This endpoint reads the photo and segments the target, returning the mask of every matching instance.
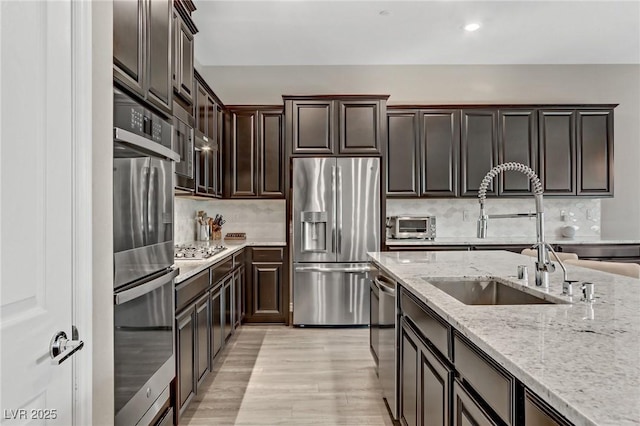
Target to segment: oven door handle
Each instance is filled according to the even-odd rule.
[[[166,158],[175,162],[180,162],[180,155],[176,152],[158,143],[145,138],[129,131],[114,126],[114,138],[116,142],[124,143],[141,149],[155,156]]]
[[[160,287],[172,281],[179,273],[179,269],[173,269],[171,272],[146,283],[125,291],[119,293],[114,296],[115,305],[119,305],[135,299]]]

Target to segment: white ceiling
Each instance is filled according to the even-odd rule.
[[[640,64],[640,0],[626,1],[480,1],[229,1],[195,0],[196,8],[193,17],[200,32],[196,37],[195,58],[202,66],[242,65],[357,65],[421,64]],[[466,23],[482,22],[482,27],[472,34],[461,29]]]

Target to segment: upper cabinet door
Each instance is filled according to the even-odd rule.
[[[417,197],[419,193],[420,159],[418,144],[418,112],[410,110],[405,111],[395,111],[387,113],[387,122],[388,136],[386,162],[386,192],[388,197]]]
[[[268,198],[284,198],[284,131],[283,114],[281,110],[276,110],[272,111],[259,111],[258,116],[258,144],[257,148],[258,156],[258,196]]]
[[[422,110],[420,114],[421,185],[421,195],[430,196],[456,196],[458,192],[458,169],[460,142],[460,110]]]
[[[144,59],[145,51],[144,47],[146,35],[145,30],[145,2],[141,1],[121,0],[114,0],[113,5],[113,43],[114,77],[131,90],[143,97],[145,96],[144,79],[145,64]]]
[[[477,196],[482,179],[497,163],[497,110],[473,110],[462,110],[462,134],[461,149],[462,155],[461,168],[461,196]],[[488,187],[487,194],[496,195],[494,179]]]
[[[196,87],[195,92],[196,95],[195,100],[195,112],[196,130],[202,135],[207,135],[207,123],[208,119],[207,102],[208,94],[205,87],[203,85],[196,83]]]
[[[538,148],[537,115],[535,109],[499,109],[498,126],[499,130],[498,139],[498,163],[515,162],[523,164],[531,168],[538,174],[537,154]],[[512,171],[507,171],[499,175],[499,195],[512,195],[529,194],[532,190],[532,186],[528,177],[520,172]]]
[[[575,146],[575,120],[576,114],[575,110],[549,109],[544,109],[539,112],[540,171],[545,194],[576,195],[576,171],[575,162],[576,157]]]
[[[338,125],[339,131],[339,154],[375,154],[380,152],[381,140],[380,128],[386,113],[385,103],[377,101],[338,101],[339,115]]]
[[[333,102],[330,100],[305,100],[303,101],[293,101],[292,110],[292,125],[293,133],[292,150],[293,154],[333,154],[333,137],[334,125]]]
[[[230,166],[229,170],[230,186],[230,197],[253,197],[257,196],[256,179],[256,160],[255,147],[256,136],[255,132],[256,126],[256,117],[257,113],[254,109],[250,111],[235,111],[233,114],[232,137],[230,147]]]
[[[605,110],[579,110],[577,114],[577,159],[577,195],[613,195],[613,109]]]
[[[180,18],[180,32],[178,40],[180,54],[178,58],[179,62],[178,67],[180,71],[178,94],[183,97],[186,102],[193,103],[193,35],[185,23]]]
[[[172,106],[172,92],[171,69],[172,57],[171,52],[172,2],[168,0],[154,0],[148,2],[148,35],[149,39],[148,44],[148,97],[149,101],[166,112],[171,114]]]

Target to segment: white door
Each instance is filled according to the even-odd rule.
[[[72,8],[70,0],[53,2],[39,1],[0,1],[0,39],[1,43],[0,94],[1,107],[0,124],[0,322],[1,366],[0,421],[4,424],[38,424],[73,425],[73,356],[59,365],[53,365],[49,352],[50,341],[56,332],[63,331],[71,338],[74,267],[72,260],[74,255],[73,124]]]

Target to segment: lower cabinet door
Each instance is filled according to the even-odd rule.
[[[402,322],[400,357],[401,355],[401,387],[400,396],[401,400],[400,417],[402,424],[409,426],[417,425],[432,426],[450,426],[451,412],[451,389],[453,378],[453,369],[440,359],[435,350],[427,346],[405,319]]]
[[[461,384],[461,383],[456,380],[453,386],[453,426],[498,426],[498,423],[491,419],[491,418],[480,405],[473,396],[471,396]]]
[[[233,306],[234,302],[234,293],[233,288],[234,280],[233,273],[225,280],[224,285],[224,324],[223,328],[224,338],[227,339],[231,336],[233,329],[233,314],[234,310]]]
[[[404,319],[402,325],[400,354],[402,363],[400,368],[401,372],[400,381],[400,413],[399,417],[402,424],[406,426],[418,426],[418,409],[417,405],[418,399],[418,348],[415,336],[408,328]]]
[[[453,378],[453,370],[444,364],[430,349],[423,345],[420,345],[420,391],[421,412],[422,420],[421,424],[427,426],[449,426],[451,417],[451,385]]]
[[[565,419],[538,397],[527,389],[525,389],[524,408],[524,426],[568,426],[572,424]]]
[[[285,322],[284,294],[283,275],[283,263],[260,263],[254,262],[252,265],[252,274],[250,282],[251,290],[249,297],[249,304],[248,321],[257,322]]]
[[[223,341],[222,318],[222,286],[218,286],[218,288],[212,291],[210,296],[211,316],[211,354],[210,354],[212,361],[221,349]]]
[[[234,274],[235,300],[235,327],[240,325],[244,317],[244,270],[244,266],[239,267]]]
[[[210,354],[210,345],[209,341],[210,337],[209,308],[209,294],[207,293],[196,302],[195,321],[196,327],[195,331],[196,341],[196,360],[195,364],[197,368],[196,374],[197,380],[197,385],[199,386],[206,376],[209,370]]]
[[[194,333],[195,313],[195,309],[193,304],[176,317],[177,378],[178,383],[177,388],[178,393],[177,397],[178,409],[181,414],[195,393],[195,370],[194,366],[195,356]]]

